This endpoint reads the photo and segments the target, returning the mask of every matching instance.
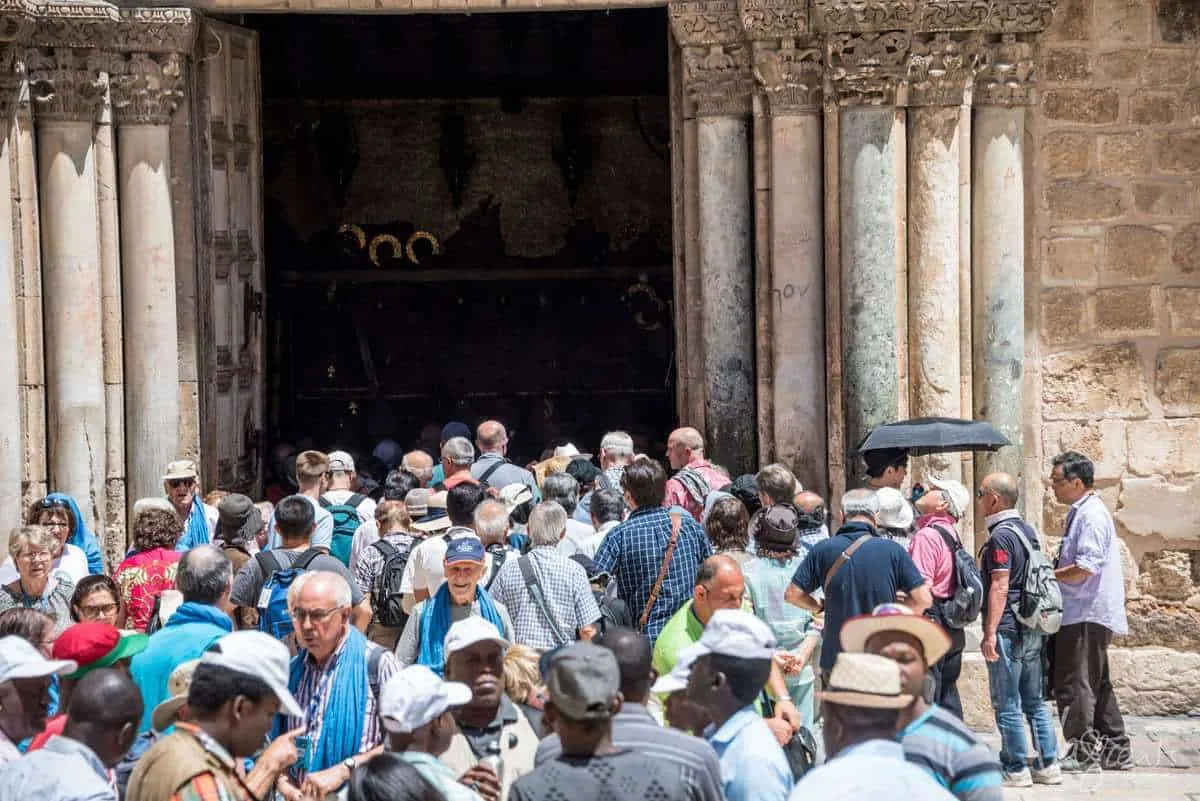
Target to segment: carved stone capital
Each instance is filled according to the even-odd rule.
[[[908,85],[908,106],[957,106],[965,102],[982,56],[980,43],[969,39],[964,41],[957,40],[948,33],[939,33],[932,36],[926,35],[913,38],[906,68],[906,78]]]
[[[686,90],[695,107],[697,116],[744,116],[750,114],[754,87],[749,46],[743,44],[685,47],[683,54],[684,78]]]
[[[133,53],[118,59],[110,79],[111,100],[119,123],[140,123],[167,124],[183,96],[183,71],[182,56],[177,53],[157,54]]]
[[[911,35],[905,31],[885,31],[881,32],[846,33],[832,34],[827,37],[826,43],[832,93],[828,99],[839,105],[904,105],[907,99],[906,64],[911,44]]]
[[[738,42],[745,38],[736,0],[679,0],[668,5],[672,33],[677,43],[682,47],[705,46]]]
[[[973,105],[993,105],[1010,106],[1029,105],[1034,102],[1036,85],[1035,63],[1031,43],[1019,39],[1013,34],[1005,34],[999,40],[990,44],[982,49],[982,62],[975,80]]]
[[[748,38],[752,40],[794,38],[808,33],[810,29],[808,10],[804,0],[739,0],[739,10],[742,25]]]
[[[30,92],[38,119],[50,120],[94,121],[103,104],[108,86],[108,69],[111,65],[111,54],[104,51],[69,48],[37,48],[30,51],[27,63]]]
[[[823,64],[823,49],[817,41],[810,41],[800,44],[791,38],[773,42],[754,42],[754,75],[768,99],[768,107],[772,114],[793,114],[819,110],[822,106],[824,73]]]

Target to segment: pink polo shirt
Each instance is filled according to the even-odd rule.
[[[666,493],[663,504],[664,507],[679,506],[687,510],[699,523],[703,512],[703,506],[695,501],[681,482],[672,477],[666,484]],[[686,467],[700,474],[708,483],[710,491],[716,490],[729,483],[729,479],[720,473],[705,460],[699,459],[689,463]]]
[[[948,514],[936,512],[922,516],[917,522],[917,530],[910,540],[908,546],[909,552],[918,569],[930,584],[933,597],[938,600],[944,600],[951,596],[953,588],[954,568],[952,554],[939,531],[931,526],[935,523],[950,533],[953,538],[961,542],[956,526],[956,520]]]

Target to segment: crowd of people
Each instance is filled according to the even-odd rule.
[[[907,489],[907,452],[869,452],[866,485],[844,493],[835,527],[825,501],[777,463],[738,477],[709,460],[695,428],[672,431],[663,463],[636,451],[628,433],[609,432],[595,457],[563,444],[526,467],[508,460],[505,426],[486,420],[472,433],[463,422],[444,426],[439,452],[377,448],[378,476],[359,471],[351,453],[304,451],[289,457],[291,488],[273,487],[271,501],[218,491],[202,494],[195,463],[183,459],[165,466],[162,496],[133,504],[129,549],[107,574],[101,547],[75,500],[57,492],[36,503],[10,541],[0,589],[0,801],[323,801],[545,801],[626,799],[727,801],[890,797],[999,801],[1002,787],[1061,783],[1063,772],[1126,770],[1133,763],[1106,667],[1108,643],[1125,630],[1122,567],[1112,518],[1093,490],[1093,464],[1078,452],[1058,455],[1049,478],[1055,497],[1070,506],[1059,559],[1043,554],[1038,531],[1018,513],[1018,481],[1003,472],[987,475],[973,491],[949,479]],[[964,724],[957,686],[968,627],[978,621],[1002,746],[998,757]],[[977,555],[964,551],[961,531],[973,500],[989,533]],[[1044,684],[1047,659],[1068,752],[1061,754]]]

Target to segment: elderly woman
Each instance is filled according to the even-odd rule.
[[[26,513],[26,523],[44,527],[60,542],[53,561],[53,569],[64,574],[75,583],[88,574],[103,572],[98,560],[95,571],[89,567],[89,556],[84,549],[74,543],[77,531],[85,530],[79,537],[94,542],[91,532],[80,526],[78,508],[68,496],[56,494],[42,499],[31,506]],[[11,583],[19,577],[13,559],[7,558],[0,566],[0,584]],[[97,560],[99,552],[97,547]]]
[[[174,549],[184,530],[179,518],[174,512],[149,507],[135,517],[132,535],[133,545],[132,553],[119,566],[113,576],[121,591],[121,599],[128,616],[128,626],[144,633],[153,613],[156,600],[163,592],[174,588],[177,567],[182,554]]]
[[[45,528],[37,526],[24,526],[14,532],[9,541],[9,552],[16,565],[18,576],[16,581],[3,585],[0,594],[0,612],[13,608],[33,608],[55,617],[55,635],[71,624],[69,604],[75,585],[66,575],[53,570],[52,563],[60,545],[58,539]]]
[[[46,724],[51,681],[53,676],[75,671],[76,666],[74,662],[49,660],[35,647],[22,637],[10,635],[0,638],[0,764],[6,764],[21,758],[17,744],[40,731]]]
[[[76,622],[103,622],[122,629],[125,624],[125,614],[118,585],[112,578],[104,575],[83,577],[76,585],[74,593],[71,599],[71,617]]]
[[[397,645],[396,656],[402,666],[421,663],[442,676],[444,668],[443,641],[451,625],[470,616],[479,616],[491,621],[507,640],[512,641],[512,623],[506,608],[494,600],[479,584],[485,572],[485,550],[481,541],[473,536],[462,536],[449,541],[444,562],[446,579],[432,597],[416,604]]]
[[[396,593],[389,599],[385,579],[392,577],[399,579],[395,565],[401,575],[408,557],[418,540],[409,532],[411,520],[406,503],[394,500],[383,500],[377,505],[374,516],[380,538],[363,549],[352,563],[354,580],[365,596],[370,597],[375,616],[368,628],[368,639],[389,649],[394,649],[402,629],[394,624],[386,626],[381,620],[381,609],[390,604],[398,607],[401,598]],[[382,577],[384,568],[390,559],[394,566],[389,577]]]

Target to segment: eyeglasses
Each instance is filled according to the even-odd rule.
[[[64,499],[58,498],[51,498],[47,497],[42,499],[39,503],[40,508],[45,509],[61,508],[65,509],[69,508],[69,504]]]
[[[95,620],[104,617],[115,615],[119,608],[118,603],[110,603],[106,604],[80,606],[80,618],[87,620]]]
[[[324,622],[343,607],[334,607],[329,609],[319,610],[321,609],[310,610],[298,608],[292,608],[290,611],[292,616],[297,623],[301,623],[309,621],[315,624],[319,624]]]
[[[70,524],[66,522],[56,521],[58,522],[51,522],[43,524],[43,527],[49,529],[70,529]]]
[[[50,552],[46,550],[31,552],[23,552],[18,554],[17,558],[23,561],[30,562],[38,562],[40,561],[51,562],[53,558]]]
[[[182,486],[186,486],[189,487],[195,484],[195,479],[191,478],[183,478],[181,479],[171,479],[166,482],[169,488],[176,489]]]

